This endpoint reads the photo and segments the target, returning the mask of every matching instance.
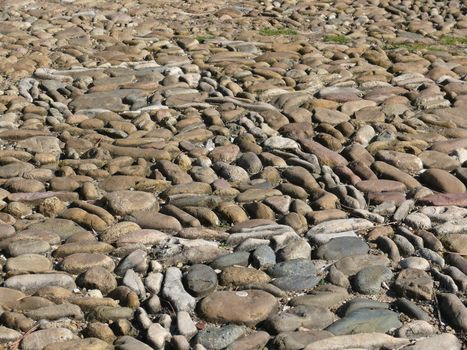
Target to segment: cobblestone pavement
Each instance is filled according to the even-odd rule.
[[[0,288],[0,349],[45,350],[147,350],[151,349],[306,350],[375,349],[458,350],[466,348],[467,232],[467,9],[464,1],[323,0],[245,1],[195,0],[57,1],[3,0],[0,16]]]

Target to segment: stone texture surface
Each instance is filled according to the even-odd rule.
[[[466,3],[461,1],[318,1],[297,0],[235,1],[155,0],[95,1],[77,0],[36,2],[4,0],[0,20],[0,245],[2,252],[0,284],[0,348],[41,349],[258,349],[263,347],[294,350],[366,348],[459,349],[465,337],[467,174]]]

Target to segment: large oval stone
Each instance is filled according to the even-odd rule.
[[[274,296],[266,292],[259,290],[251,290],[247,291],[223,291],[215,292],[202,300],[200,304],[200,311],[208,320],[214,322],[244,324],[249,326],[253,326],[266,319],[275,312],[278,306],[278,302]]]

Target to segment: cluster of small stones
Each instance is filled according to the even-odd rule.
[[[466,344],[467,310],[464,304],[467,287],[467,60],[463,46],[467,33],[466,7],[461,1],[338,0],[334,1],[199,1],[193,0],[53,1],[5,0],[0,18],[0,240],[1,253],[0,348],[30,350],[262,349],[297,350],[373,349],[459,350]]]

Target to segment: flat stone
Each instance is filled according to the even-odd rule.
[[[6,308],[10,308],[19,300],[25,297],[26,295],[20,291],[15,289],[0,287],[0,304],[1,306]]]
[[[262,331],[258,331],[240,338],[235,341],[226,348],[230,350],[255,349],[262,348],[267,344],[270,339],[270,335],[266,332]]]
[[[233,252],[233,253],[221,256],[216,259],[211,263],[211,267],[214,269],[221,269],[221,270],[230,266],[236,265],[241,266],[247,266],[249,261],[250,256],[250,252],[244,252],[241,251],[237,252]]]
[[[205,296],[212,292],[216,289],[218,283],[217,279],[217,275],[214,270],[210,267],[206,265],[201,264],[197,264],[191,266],[187,271],[184,277],[185,285],[188,292],[197,297]]]
[[[266,292],[258,290],[251,290],[249,291],[219,291],[211,294],[202,300],[199,307],[202,314],[209,320],[213,322],[244,324],[249,326],[253,326],[269,317],[277,309],[278,305],[276,298]]]
[[[308,329],[317,329],[321,330],[331,324],[336,319],[335,315],[324,307],[316,306],[301,305],[290,308],[286,311],[282,312],[271,317],[267,320],[267,327],[276,333],[298,330],[301,326]]]
[[[50,344],[43,349],[45,350],[110,350],[114,348],[109,344],[104,341],[97,338],[84,338],[86,339],[62,341],[55,343]]]
[[[335,322],[325,329],[336,335],[344,335],[358,333],[383,333],[395,328],[399,328],[402,324],[399,320],[399,316],[397,313],[383,309],[378,309],[374,310],[370,309],[359,309],[347,315],[343,318]]]
[[[402,183],[396,181],[390,180],[365,180],[355,184],[356,188],[363,192],[367,193],[372,192],[406,192],[406,186]]]
[[[170,301],[176,311],[193,311],[196,305],[196,301],[184,288],[182,281],[182,274],[179,268],[171,267],[167,269],[165,277],[164,284],[162,291],[162,295]]]
[[[47,272],[52,270],[52,262],[47,258],[41,255],[35,254],[24,254],[17,257],[11,258],[8,259],[5,266],[7,271],[12,272],[32,273],[36,273]]]
[[[428,169],[434,168],[441,169],[446,171],[450,171],[454,170],[460,166],[460,163],[455,159],[444,153],[435,151],[428,151],[421,152],[418,156],[422,162],[424,167]]]
[[[436,191],[447,193],[465,193],[466,189],[465,185],[458,179],[453,175],[446,171],[441,169],[429,169],[422,173],[421,176],[422,181],[430,188]]]
[[[110,209],[118,215],[126,215],[136,211],[143,210],[147,210],[153,208],[156,204],[157,201],[155,196],[151,193],[139,191],[116,191],[111,193],[107,194],[106,198]]]
[[[213,327],[209,327],[199,332],[196,338],[196,342],[201,345],[205,348],[209,350],[218,350],[226,348],[236,340],[241,337],[246,333],[246,328],[242,326],[231,325],[227,325],[219,328]]]
[[[392,271],[387,267],[379,265],[375,265],[373,266],[365,267],[356,274],[354,283],[357,291],[363,294],[377,294],[381,292],[382,286],[381,288],[382,283],[387,283],[392,279],[393,275]]]
[[[316,252],[316,256],[321,259],[330,260],[335,260],[340,259],[344,257],[363,254],[367,253],[369,249],[368,245],[360,238],[348,237],[343,237],[341,238],[336,238],[321,246],[320,246]]]
[[[463,303],[455,294],[447,293],[441,293],[437,295],[439,302],[441,314],[443,318],[447,320],[449,324],[455,328],[465,332],[467,329],[467,309]]]
[[[57,274],[27,274],[15,276],[9,278],[5,281],[4,285],[5,287],[20,290],[26,293],[31,294],[44,287],[49,286],[55,286],[65,288],[71,290],[75,289],[76,287],[75,283],[72,277],[66,274],[61,273]]]
[[[446,333],[441,333],[443,334],[435,335],[430,337],[418,339],[415,344],[406,347],[403,349],[410,350],[434,350],[442,348],[446,350],[461,350],[462,346],[461,342],[454,334]]]
[[[73,274],[78,274],[88,270],[93,267],[102,267],[112,272],[115,268],[115,264],[111,258],[104,254],[90,253],[77,253],[75,254],[69,255],[64,258],[61,264],[63,270]]]
[[[253,283],[266,283],[270,281],[270,277],[264,272],[253,268],[233,266],[228,267],[224,268],[220,276],[220,281],[222,285],[227,286],[238,286],[247,285]]]
[[[325,284],[317,287],[311,291],[307,292],[307,294],[295,297],[291,300],[289,304],[293,306],[302,305],[313,305],[331,308],[339,304],[348,297],[348,293],[346,289],[335,285]]]
[[[361,333],[359,334],[345,335],[332,337],[315,341],[305,347],[305,350],[323,350],[346,349],[371,349],[392,348],[401,348],[410,343],[411,340],[392,337],[383,333]]]
[[[304,331],[299,331],[283,332],[278,334],[274,339],[274,345],[277,349],[282,350],[298,350],[303,349],[307,345],[315,341],[322,339],[328,338],[333,336],[332,333],[326,331],[320,330],[302,330]]]
[[[21,344],[21,349],[26,350],[33,350],[42,349],[46,347],[47,345],[58,342],[62,342],[73,338],[73,333],[69,330],[65,328],[50,328],[52,329],[39,330],[28,335],[24,338]]]
[[[296,276],[312,276],[316,275],[316,268],[314,264],[311,260],[300,259],[296,259],[278,263],[268,268],[267,272],[271,277],[275,278],[279,277]]]
[[[345,257],[334,263],[334,265],[337,269],[343,273],[348,276],[353,276],[361,270],[366,267],[379,265],[382,266],[387,266],[390,264],[390,260],[386,256],[382,255],[374,255],[367,254],[363,255],[356,255],[348,257]]]
[[[433,296],[433,280],[427,273],[422,270],[409,268],[401,271],[396,279],[395,284],[395,288],[397,292],[401,295],[406,297],[419,299],[426,300],[431,300]]]

